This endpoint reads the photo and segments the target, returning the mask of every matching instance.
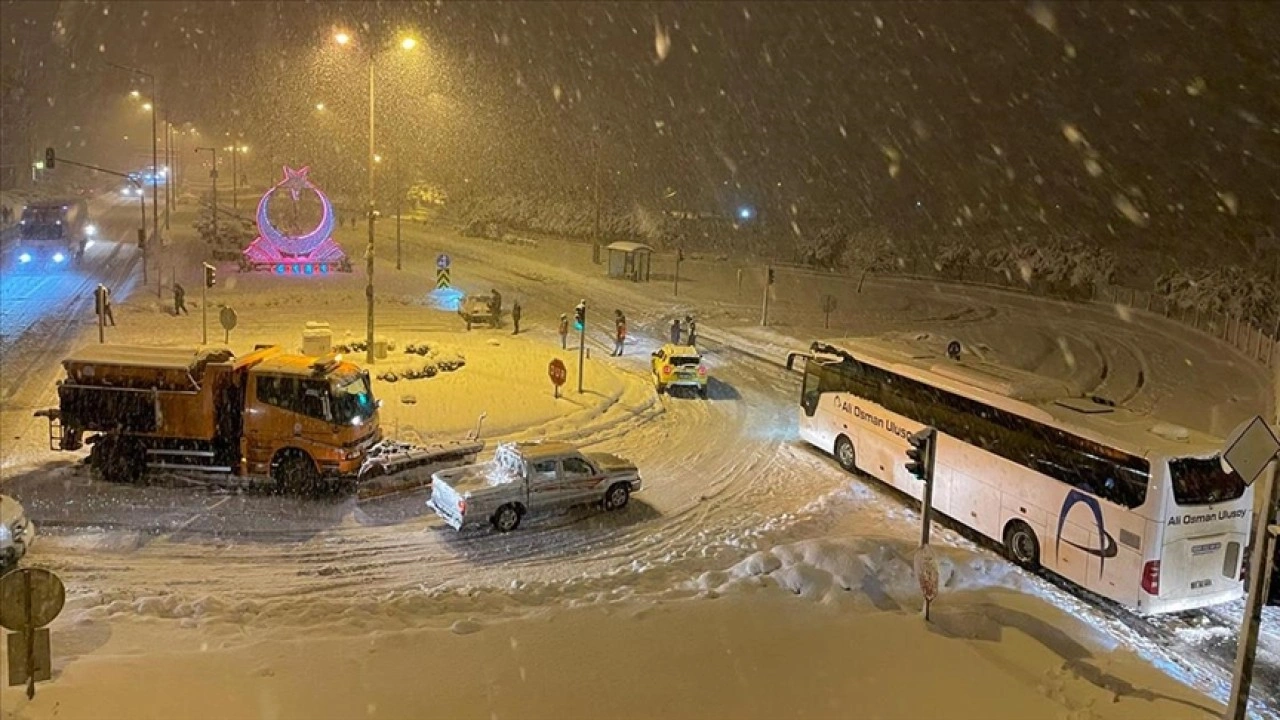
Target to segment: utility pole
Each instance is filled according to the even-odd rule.
[[[217,151],[216,147],[197,147],[194,152],[209,151],[212,157],[212,169],[209,175],[213,181],[212,194],[212,202],[213,206],[212,219],[212,231],[215,244],[218,239],[218,216],[219,212],[217,192],[218,186]]]
[[[172,202],[172,190],[173,176],[172,159],[171,155],[172,151],[172,126],[169,121],[169,115],[167,105],[165,111],[165,161],[164,169],[166,181],[165,226],[166,231],[170,231],[170,209]]]
[[[768,326],[768,321],[769,297],[771,287],[774,281],[774,269],[770,266],[766,266],[766,281],[764,286],[762,310],[761,326]]]
[[[1280,485],[1277,478],[1277,463],[1274,459],[1260,477],[1259,488],[1265,500],[1257,520],[1251,545],[1248,591],[1242,628],[1239,637],[1228,709],[1224,717],[1228,720],[1246,720],[1262,612],[1266,597],[1277,540],[1280,533]]]
[[[403,192],[401,172],[400,158],[396,158],[395,162],[396,166],[396,270],[402,270],[401,257],[401,221]]]
[[[594,148],[593,192],[594,200],[594,224],[592,263],[598,265],[600,261],[601,206],[600,167],[600,150],[599,127],[595,126],[593,130]]]
[[[367,281],[366,290],[367,312],[367,348],[366,361],[370,366],[375,363],[374,275],[375,209],[374,193],[375,189],[375,113],[374,56],[372,48],[369,53],[368,74],[369,125],[368,170],[368,233],[366,253],[366,267]]]

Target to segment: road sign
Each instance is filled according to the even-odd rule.
[[[1223,461],[1243,479],[1246,484],[1252,484],[1280,450],[1280,443],[1261,417],[1255,416],[1252,420],[1244,422],[1231,434],[1225,445],[1226,449],[1222,456]]]
[[[437,276],[436,289],[446,289],[451,287],[450,270],[447,268],[437,268]]]
[[[553,384],[557,386],[563,385],[567,379],[567,368],[561,359],[557,358],[550,361],[548,369],[549,376]]]
[[[52,676],[51,671],[51,655],[50,632],[48,628],[36,628],[32,646],[28,647],[28,635],[24,632],[15,632],[7,635],[8,669],[8,684],[12,686],[50,680]],[[28,662],[28,652],[30,648],[30,662]],[[28,672],[28,664],[34,667]]]
[[[914,559],[914,568],[916,577],[923,596],[928,603],[937,597],[939,586],[939,570],[936,558],[927,544],[918,549]]]
[[[437,256],[437,268],[443,270],[449,269],[451,265],[451,260],[448,254],[442,253]]]
[[[48,624],[59,614],[65,602],[65,589],[60,579],[50,571],[39,568],[25,568],[10,572],[0,577],[0,625],[10,630],[22,632],[29,627],[40,627]]]
[[[219,316],[220,322],[223,328],[228,331],[232,330],[237,326],[238,318],[236,311],[232,308],[228,306],[224,306],[220,311]]]

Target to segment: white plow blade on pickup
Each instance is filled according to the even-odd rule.
[[[432,472],[473,462],[484,446],[484,442],[479,440],[466,440],[424,445],[416,445],[394,441],[384,441],[371,448],[357,480],[357,499],[366,499],[431,485]]]

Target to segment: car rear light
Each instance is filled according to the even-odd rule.
[[[665,375],[672,373],[673,369],[671,365],[664,365],[661,372]]]
[[[706,374],[706,370],[705,366],[700,365],[697,371],[700,376],[705,376]]]
[[[458,499],[458,510],[459,514],[465,514],[466,506],[466,499]]]
[[[1149,594],[1154,596],[1159,595],[1160,567],[1160,560],[1154,560],[1145,563],[1142,574],[1141,583],[1142,589]]]

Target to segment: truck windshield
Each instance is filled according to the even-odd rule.
[[[367,375],[359,374],[348,377],[339,378],[334,382],[333,399],[333,411],[335,422],[348,423],[364,420],[371,417],[376,407],[369,385]]]

